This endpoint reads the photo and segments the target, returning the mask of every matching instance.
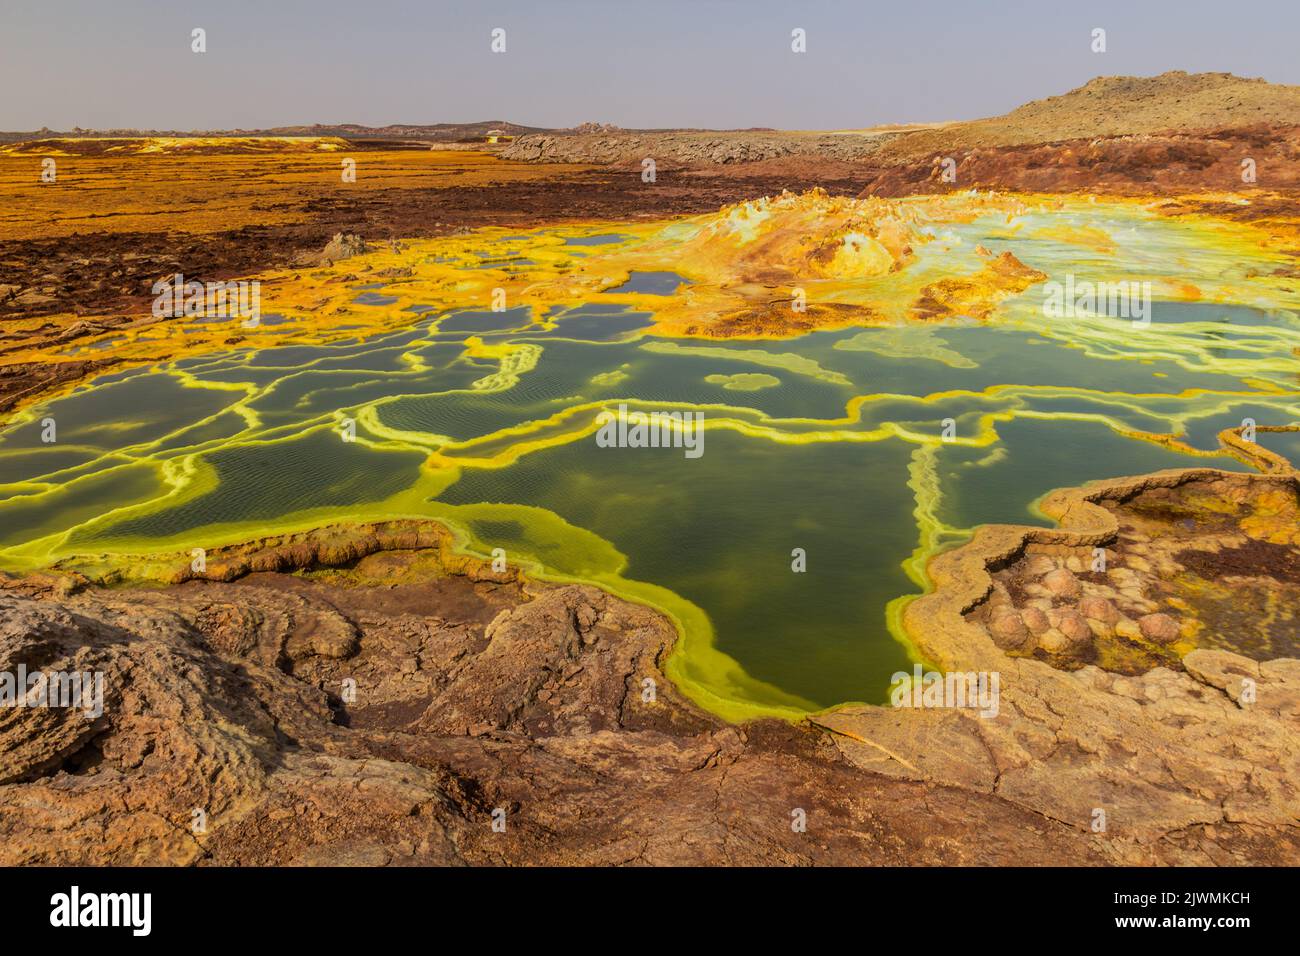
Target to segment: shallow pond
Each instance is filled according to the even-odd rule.
[[[686,637],[670,673],[699,701],[726,715],[810,710],[846,701],[884,701],[892,672],[909,667],[909,648],[890,624],[890,608],[925,587],[921,559],[985,522],[1045,523],[1033,504],[1052,488],[1176,466],[1245,467],[1220,453],[1214,434],[1249,417],[1264,425],[1300,421],[1300,332],[1291,316],[1247,305],[1158,302],[1145,330],[1102,316],[1047,322],[1028,295],[1008,300],[998,321],[840,328],[779,341],[677,339],[651,334],[651,314],[601,302],[549,311],[426,308],[400,330],[325,344],[246,347],[110,375],[24,414],[0,433],[0,565],[22,569],[85,553],[185,550],[334,521],[420,515],[449,522],[470,550],[486,555],[498,547],[543,575],[595,582],[672,614]],[[690,458],[679,448],[604,448],[595,440],[598,415],[623,403],[636,410],[703,413],[703,454]],[[667,296],[688,285],[670,268],[629,278],[637,292]],[[626,238],[611,231],[566,241],[595,248]],[[1295,437],[1263,435],[1263,444],[1295,455]],[[385,309],[395,297],[368,292],[355,301]],[[46,419],[57,421],[57,441],[41,442]],[[1150,440],[1161,433],[1183,436],[1176,448]],[[355,422],[356,441],[339,437],[343,420]]]

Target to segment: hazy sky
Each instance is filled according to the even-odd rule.
[[[563,127],[594,120],[629,127],[692,126],[714,127],[845,128],[892,122],[973,118],[1001,113],[1027,100],[1063,92],[1102,74],[1152,75],[1166,70],[1223,71],[1300,85],[1300,0],[1091,0],[1085,2],[945,0],[749,0],[531,0],[527,2],[400,0],[0,0],[0,130],[130,127],[192,129],[351,122],[373,125],[502,119],[531,125]],[[807,53],[791,53],[790,34],[796,26],[807,31]],[[1090,52],[1092,28],[1107,29],[1108,52]],[[207,29],[207,53],[191,53],[191,29]],[[491,30],[506,29],[506,53],[491,53]]]

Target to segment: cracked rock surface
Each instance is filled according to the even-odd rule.
[[[1090,488],[1044,503],[1049,513],[1068,515],[1061,529],[987,527],[968,545],[931,562],[937,590],[908,607],[908,624],[928,658],[943,668],[1000,672],[1000,713],[988,719],[969,709],[841,707],[795,725],[773,720],[730,726],[679,697],[660,669],[677,636],[665,617],[587,586],[542,586],[451,559],[444,531],[336,528],[211,556],[217,580],[174,579],[166,587],[104,587],[65,572],[0,579],[0,670],[103,672],[103,714],[51,707],[0,708],[0,864],[916,864],[1295,863],[1299,861],[1300,661],[1256,659],[1206,646],[1139,673],[1115,673],[1083,660],[1006,653],[982,622],[996,574],[1028,561],[1045,577],[1070,561],[1043,549],[1114,543],[1125,494]],[[1145,491],[1238,482],[1277,497],[1294,478],[1190,473],[1143,478]],[[1084,600],[1062,580],[1054,601]],[[1105,811],[1106,830],[1094,830],[1097,808]]]
[[[1202,469],[1149,475],[1054,493],[1042,507],[1063,526],[1056,530],[987,525],[969,543],[930,562],[937,590],[908,606],[905,623],[924,654],[946,671],[984,671],[1000,675],[1000,708],[995,718],[971,709],[842,708],[812,719],[832,732],[843,754],[863,769],[995,794],[1051,820],[1087,830],[1103,818],[1117,862],[1144,863],[1176,846],[1185,863],[1297,863],[1297,824],[1300,820],[1300,660],[1290,657],[1257,660],[1225,648],[1240,637],[1217,632],[1187,596],[1205,585],[1169,565],[1191,540],[1255,557],[1256,565],[1242,559],[1223,573],[1292,600],[1290,576],[1278,574],[1275,551],[1257,545],[1264,540],[1295,551],[1297,486],[1295,474],[1243,475]],[[1247,600],[1241,622],[1244,634],[1261,631],[1280,640],[1279,615],[1265,602]],[[1065,644],[1046,640],[1073,616],[1084,622],[1082,632]],[[1110,557],[1111,574],[1083,570],[1099,551]],[[1124,664],[1126,674],[1102,668],[1094,660]],[[1173,641],[1186,653],[1158,658]],[[1266,651],[1279,641],[1249,644]],[[1024,626],[1007,627],[1010,614]]]

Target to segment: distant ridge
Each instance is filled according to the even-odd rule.
[[[942,150],[1055,143],[1092,138],[1186,132],[1267,125],[1300,126],[1300,86],[1274,84],[1259,78],[1242,78],[1229,73],[1192,73],[1172,71],[1150,77],[1100,76],[1066,93],[1028,102],[1003,115],[971,121],[918,126],[900,125],[845,131],[830,138],[830,131],[783,131],[760,128],[719,130],[689,128],[634,130],[592,121],[570,129],[551,129],[495,120],[466,123],[396,124],[381,126],[310,124],[257,129],[167,131],[134,129],[0,132],[0,143],[55,139],[208,138],[296,137],[300,138],[455,143],[483,142],[490,132],[499,132],[516,140],[504,155],[530,161],[621,162],[642,156],[651,145],[668,151],[663,155],[672,162],[708,164],[746,162],[795,154],[856,161],[870,154],[875,163],[906,161]]]
[[[1022,145],[1099,137],[1148,134],[1252,126],[1260,124],[1300,125],[1300,87],[1269,83],[1264,79],[1239,77],[1229,73],[1195,73],[1172,71],[1151,77],[1102,76],[1064,94],[1028,102],[1002,116],[949,124],[937,129],[911,133],[890,142],[881,151],[881,157],[917,155],[940,148]]]
[[[45,128],[36,131],[18,132],[0,132],[0,142],[12,142],[49,139],[85,138],[121,139],[143,137],[161,138],[280,137],[336,137],[346,139],[411,139],[432,142],[451,142],[481,139],[492,129],[513,136],[534,132],[545,132],[544,128],[526,126],[499,120],[465,123],[411,124],[391,124],[380,128],[355,124],[284,126],[262,129],[204,130],[164,130],[118,129],[89,130],[76,127],[68,131],[56,131]]]

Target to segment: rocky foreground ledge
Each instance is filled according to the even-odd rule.
[[[1244,602],[1235,633],[1295,636],[1300,564],[1277,565],[1283,552],[1300,559],[1296,477],[1193,470],[1129,479],[1058,493],[1043,505],[1060,529],[991,526],[930,565],[938,589],[909,606],[906,623],[924,656],[945,670],[998,672],[1002,697],[995,718],[968,708],[841,707],[798,724],[764,720],[731,727],[680,698],[659,669],[677,636],[664,617],[586,586],[541,586],[456,555],[443,528],[410,523],[327,529],[213,552],[200,579],[178,557],[135,562],[133,576],[171,582],[146,589],[94,564],[0,581],[0,672],[103,672],[104,709],[0,708],[0,865],[25,864],[1296,864],[1300,859],[1300,662],[1209,648],[1204,614],[1168,582],[1171,535],[1208,533],[1233,554],[1211,586],[1264,588],[1276,600]],[[1123,629],[1082,612],[1127,615],[1176,600],[1191,610],[1174,615],[1179,635]],[[1098,547],[1109,555],[1109,572],[1075,571]],[[1120,658],[1106,648],[1127,641],[1135,650]]]
[[[988,720],[969,710],[845,708],[812,719],[831,732],[842,753],[864,770],[988,793],[1075,828],[1105,824],[1117,860],[1143,864],[1177,846],[1179,863],[1296,863],[1300,812],[1300,503],[1296,472],[1258,475],[1193,468],[1055,492],[1041,506],[1059,528],[986,526],[965,546],[937,557],[928,568],[937,589],[908,606],[904,624],[923,654],[943,670],[997,672],[1002,690],[998,717]]]

